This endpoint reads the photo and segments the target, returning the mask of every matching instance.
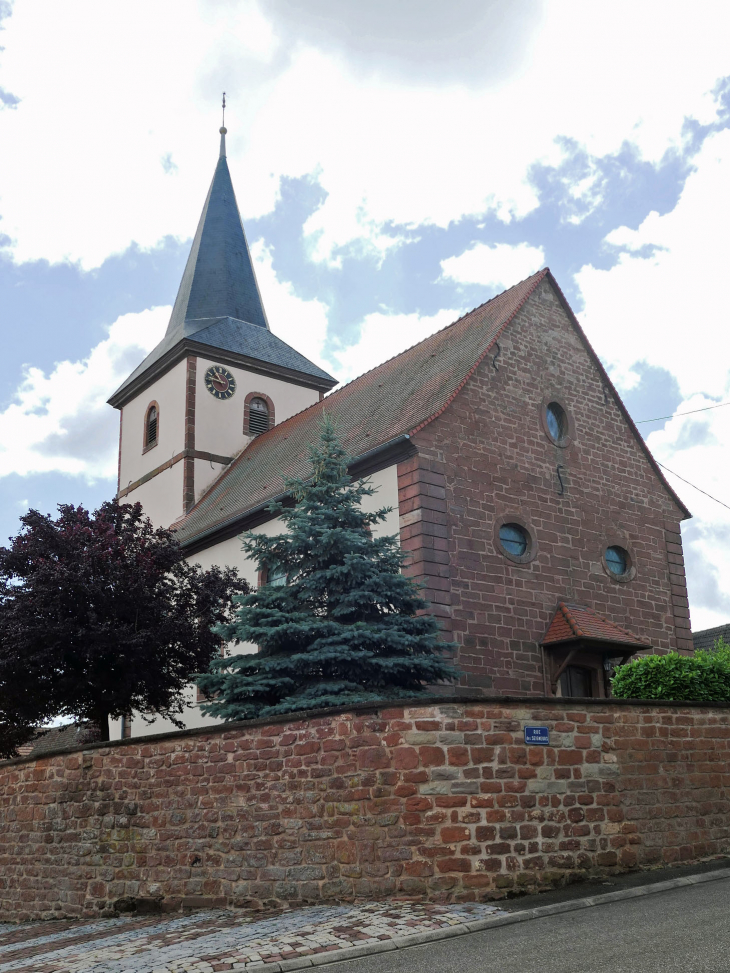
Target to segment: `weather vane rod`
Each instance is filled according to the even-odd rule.
[[[219,131],[221,136],[220,149],[220,157],[222,158],[226,156],[225,137],[227,131],[225,124],[225,109],[226,105],[225,98],[225,93],[224,91],[222,101],[222,109],[223,115],[222,119],[223,123]]]

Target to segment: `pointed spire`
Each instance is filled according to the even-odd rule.
[[[226,157],[225,137],[227,130],[224,123],[220,129],[221,141],[219,157],[186,265],[165,336],[109,399],[110,404],[120,408],[143,388],[150,377],[159,374],[191,349],[197,354],[202,346],[216,357],[221,353],[237,360],[256,361],[261,373],[288,376],[290,381],[326,392],[336,384],[335,379],[283,341],[271,333],[258,286],[252,260],[237,205]]]
[[[193,242],[166,334],[187,336],[208,325],[213,318],[228,317],[250,323],[269,330],[268,323],[238,208],[227,163],[225,138],[227,130],[224,124],[220,129],[221,140],[219,159]]]

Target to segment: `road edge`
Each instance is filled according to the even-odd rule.
[[[555,915],[588,909],[597,906],[663,892],[704,883],[730,879],[730,867],[710,872],[676,878],[665,881],[566,901],[505,914],[432,931],[397,937],[379,942],[350,948],[338,948],[330,952],[278,962],[246,965],[246,970],[265,970],[275,973],[306,969],[376,954],[423,945],[467,934]]]

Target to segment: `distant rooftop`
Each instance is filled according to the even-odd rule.
[[[709,649],[713,648],[716,642],[721,639],[726,643],[730,645],[730,623],[696,632],[692,634],[694,649]]]
[[[44,729],[39,729],[31,740],[18,748],[19,756],[38,755],[63,749],[80,747],[88,743],[95,742],[101,738],[98,727],[86,723],[82,724],[73,723]]]

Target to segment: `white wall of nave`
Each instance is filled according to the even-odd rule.
[[[368,479],[376,490],[374,495],[363,499],[362,508],[368,512],[389,506],[393,508],[383,523],[376,525],[373,531],[374,536],[399,535],[397,466],[393,465],[372,475]],[[236,567],[241,575],[255,588],[258,584],[258,566],[244,555],[239,535],[213,545],[191,556],[189,560],[206,570],[215,565]],[[189,686],[186,692],[187,705],[181,717],[187,727],[213,725],[221,721],[216,718],[204,715],[196,698],[196,686]],[[132,736],[137,736],[172,731],[176,727],[169,721],[157,716],[151,724],[146,723],[136,713],[132,723]],[[253,528],[253,533],[271,536],[284,532],[284,525],[279,517]],[[233,654],[256,651],[255,646],[249,644],[229,645],[229,651]],[[110,721],[110,730],[112,739],[121,737],[121,721]]]

